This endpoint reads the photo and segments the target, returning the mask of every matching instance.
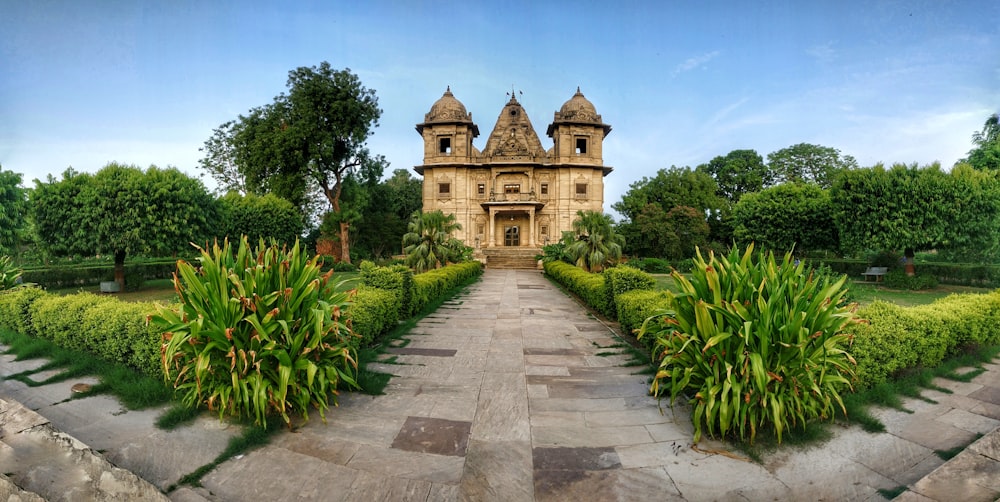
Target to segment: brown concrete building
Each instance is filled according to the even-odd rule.
[[[441,210],[454,215],[463,228],[456,237],[475,249],[478,257],[486,258],[489,266],[526,266],[543,245],[558,241],[563,231],[570,230],[578,210],[602,211],[604,192],[603,178],[613,170],[603,164],[603,139],[611,132],[611,126],[603,123],[593,104],[578,90],[556,113],[545,131],[554,146],[545,149],[525,111],[513,95],[501,112],[481,151],[472,143],[480,132],[466,108],[451,92],[449,87],[416,127],[424,142],[423,164],[415,167],[415,171],[423,176],[423,211]]]

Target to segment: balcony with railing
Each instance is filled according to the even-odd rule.
[[[534,190],[529,192],[519,192],[503,193],[491,192],[486,199],[481,202],[482,206],[486,208],[493,205],[532,205],[539,209],[543,207],[547,201],[548,196],[544,196],[540,199]]]

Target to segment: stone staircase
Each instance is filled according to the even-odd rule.
[[[490,268],[501,269],[537,269],[537,263],[536,256],[542,253],[541,248],[517,247],[495,247],[482,249],[482,251],[486,258],[486,266]]]

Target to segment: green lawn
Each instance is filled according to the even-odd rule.
[[[892,290],[870,283],[852,282],[850,286],[854,301],[862,305],[870,303],[876,299],[886,301],[902,306],[911,306],[927,304],[954,293],[986,293],[992,291],[991,289],[962,286],[942,285],[932,290],[922,291]],[[673,281],[669,274],[653,274],[658,288],[676,292]]]
[[[123,301],[136,302],[156,301],[173,302],[177,299],[171,279],[147,280],[140,289],[136,291],[112,294],[117,298]],[[344,291],[355,287],[359,278],[359,273],[335,273],[332,279],[334,283],[338,283],[338,290]],[[46,291],[54,294],[65,295],[74,294],[80,292],[88,292],[100,294],[100,286],[96,286],[56,289],[50,289]]]

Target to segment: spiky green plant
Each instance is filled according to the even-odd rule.
[[[813,273],[804,263],[794,264],[790,253],[778,262],[772,253],[754,255],[752,245],[742,254],[734,247],[728,257],[710,255],[707,263],[698,251],[690,281],[676,271],[671,274],[679,293],[669,295],[669,311],[646,320],[638,336],[655,338],[653,355],[659,366],[650,390],[656,395],[670,394],[671,405],[681,394],[690,396],[693,409],[694,441],[699,441],[704,429],[711,436],[735,435],[752,443],[759,427],[773,427],[780,443],[782,431],[793,426],[804,426],[814,418],[833,419],[837,406],[846,413],[840,393],[850,387],[856,363],[846,349],[853,338],[843,330],[857,321],[851,305],[842,305],[846,275],[833,280]]]
[[[354,387],[357,367],[354,335],[341,319],[347,304],[349,294],[336,291],[331,272],[321,273],[317,257],[310,259],[302,252],[298,242],[289,249],[261,243],[253,250],[244,236],[234,254],[228,241],[221,246],[216,242],[210,251],[201,248],[200,268],[183,261],[178,262],[174,283],[181,305],[179,311],[163,306],[151,319],[163,332],[162,360],[165,377],[178,389],[185,404],[192,407],[204,405],[221,415],[253,416],[257,425],[266,426],[266,415],[276,412],[290,425],[289,410],[301,413],[307,420],[309,406],[315,406],[323,419],[331,394],[336,405],[336,387],[341,381]]]
[[[21,270],[14,266],[11,256],[0,256],[0,291],[4,290],[11,289],[17,285],[22,274]]]

